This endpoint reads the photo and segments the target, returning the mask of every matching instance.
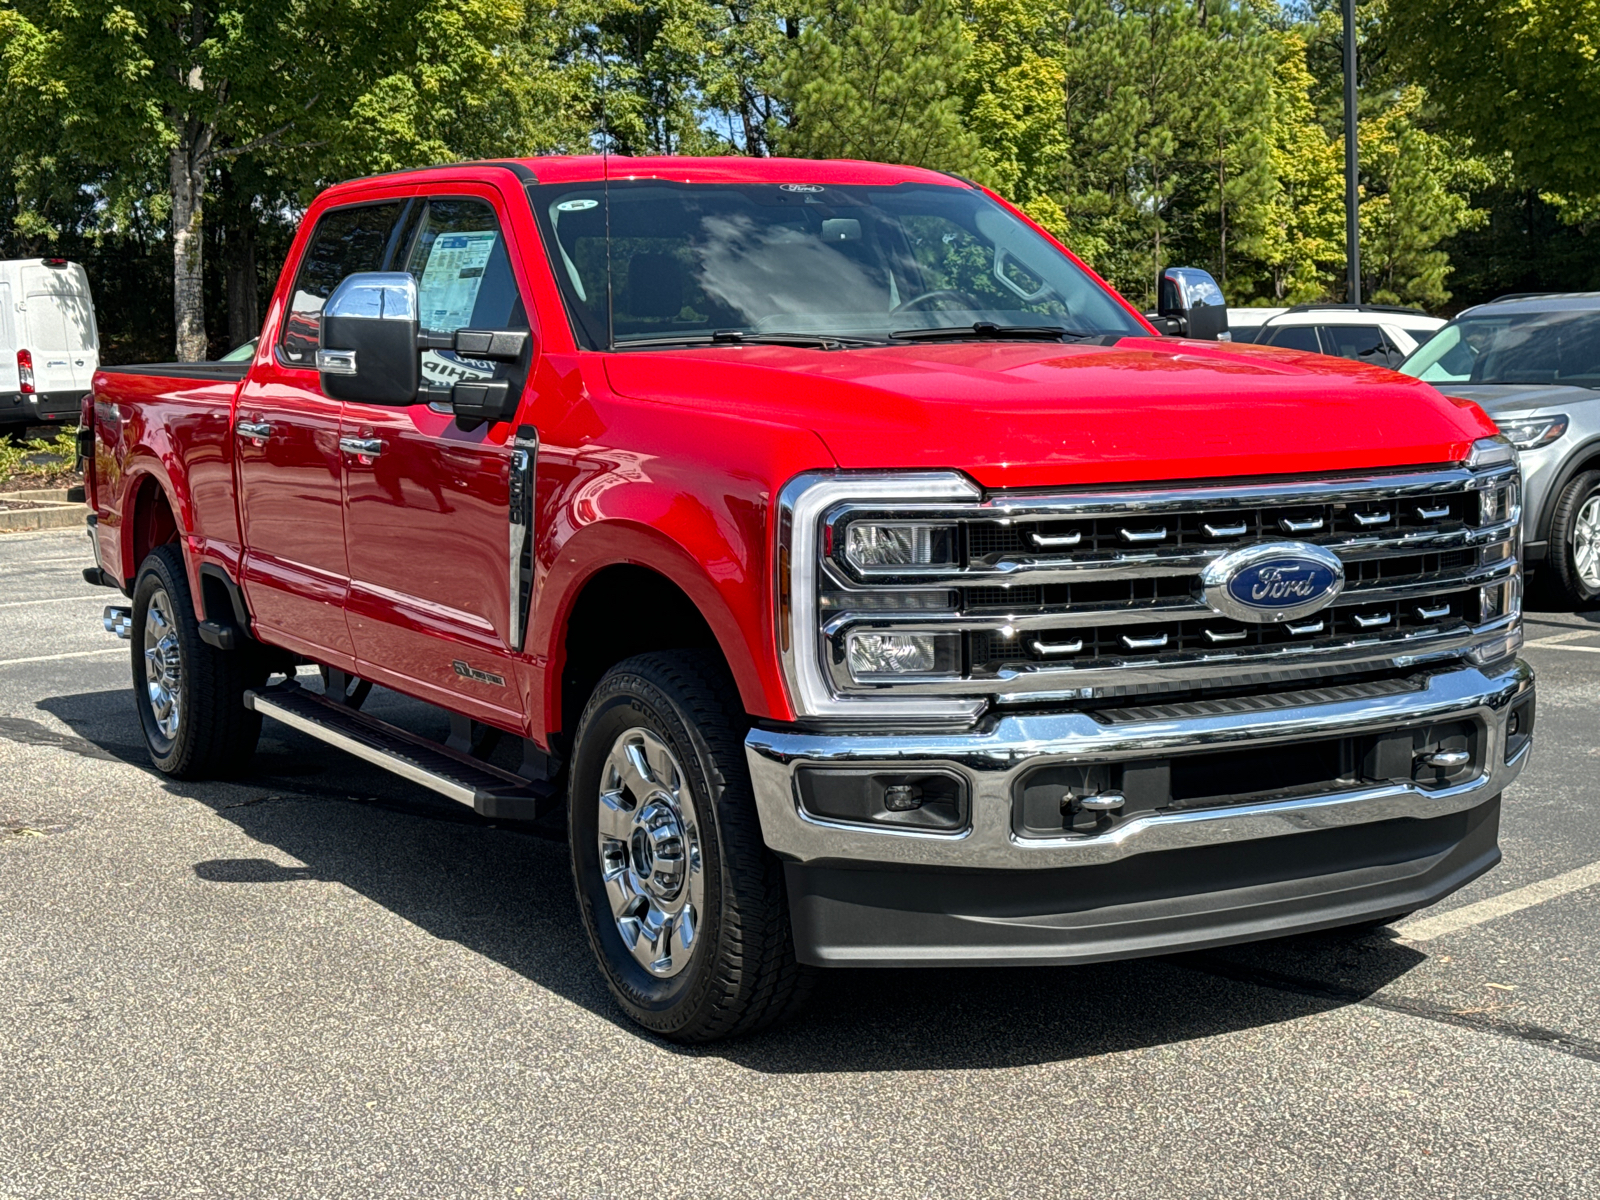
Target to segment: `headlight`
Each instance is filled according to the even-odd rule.
[[[1485,487],[1480,493],[1480,503],[1479,526],[1496,525],[1506,521],[1514,520],[1520,513],[1520,486],[1518,476],[1513,475],[1492,487]]]
[[[1532,450],[1549,444],[1557,440],[1565,434],[1569,425],[1569,417],[1564,414],[1552,414],[1543,416],[1497,421],[1501,433],[1521,451]]]
[[[1521,603],[1521,575],[1512,575],[1507,578],[1480,588],[1480,623],[1488,623],[1507,616],[1520,615]]]
[[[851,564],[862,569],[907,566],[950,566],[955,564],[956,532],[955,526],[910,522],[857,522],[849,526],[846,535],[846,557]]]
[[[852,677],[859,681],[914,678],[951,677],[959,675],[960,655],[960,636],[953,634],[895,634],[855,633],[848,640],[847,662]]]

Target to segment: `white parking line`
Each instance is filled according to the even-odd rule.
[[[1600,647],[1594,646],[1560,645],[1550,645],[1542,643],[1531,643],[1525,645],[1524,649],[1532,647],[1562,651],[1593,653],[1600,653]]]
[[[6,602],[0,602],[0,609],[5,609],[26,606],[54,604],[76,601],[95,601],[103,604],[105,600],[104,595],[84,595],[80,596],[68,596],[24,601]]]
[[[1398,936],[1408,941],[1426,941],[1476,925],[1567,894],[1600,884],[1600,861],[1436,916],[1396,926],[1395,931]]]
[[[1525,648],[1536,647],[1551,647],[1588,637],[1600,636],[1600,629],[1581,629],[1537,639],[1525,643]]]
[[[48,662],[64,659],[88,658],[112,654],[129,655],[129,649],[124,646],[90,651],[70,652],[39,656],[0,660],[0,667],[33,663]]]

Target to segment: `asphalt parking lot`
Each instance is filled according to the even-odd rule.
[[[1535,758],[1504,803],[1504,864],[1436,908],[1374,935],[1305,937],[1189,956],[1073,969],[830,973],[798,1023],[743,1041],[687,1051],[640,1035],[611,1005],[579,929],[561,841],[494,827],[459,808],[269,721],[254,774],[237,784],[173,784],[147,766],[128,683],[128,649],[98,627],[109,593],[81,582],[89,551],[81,531],[0,536],[0,1200],[88,1196],[848,1196],[1585,1197],[1600,1193],[1600,615],[1530,613],[1527,656],[1540,672]]]

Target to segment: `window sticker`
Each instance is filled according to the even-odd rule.
[[[499,234],[493,231],[441,234],[433,244],[420,283],[419,307],[422,327],[437,331],[451,331],[465,327],[470,323],[489,258],[497,243]]]

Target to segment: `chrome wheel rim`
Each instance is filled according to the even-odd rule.
[[[1588,498],[1579,511],[1575,524],[1573,538],[1573,559],[1576,572],[1585,587],[1594,590],[1600,590],[1600,493]]]
[[[686,776],[669,747],[650,731],[636,727],[621,734],[613,744],[603,766],[598,803],[598,841],[601,870],[617,931],[636,961],[652,976],[667,979],[686,969],[699,934],[705,887],[696,809]]]
[[[156,726],[164,738],[175,741],[180,727],[182,698],[181,655],[176,625],[172,616],[172,605],[164,590],[158,589],[151,595],[147,608],[143,635],[147,697]]]

